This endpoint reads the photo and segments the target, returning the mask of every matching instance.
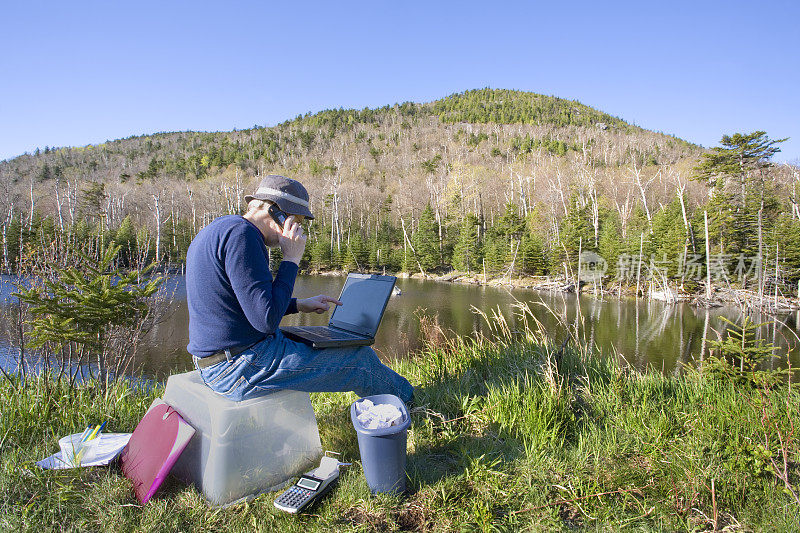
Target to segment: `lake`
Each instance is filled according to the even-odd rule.
[[[406,356],[425,345],[420,325],[420,316],[428,317],[427,323],[434,322],[449,335],[473,336],[477,333],[490,334],[484,319],[473,311],[472,306],[488,313],[499,308],[513,329],[519,325],[514,318],[513,304],[517,301],[528,303],[550,337],[560,344],[567,335],[565,324],[576,327],[581,338],[609,353],[618,353],[631,365],[639,369],[650,366],[664,372],[677,372],[687,363],[699,358],[704,345],[703,339],[714,339],[726,327],[720,315],[739,323],[743,317],[737,308],[698,309],[687,304],[667,304],[642,300],[597,299],[593,296],[556,293],[411,279],[399,279],[397,283],[403,294],[391,298],[379,330],[374,347],[383,360]],[[167,289],[174,292],[174,301],[167,317],[149,333],[148,343],[136,360],[144,375],[159,379],[174,372],[191,369],[191,359],[186,350],[188,317],[183,276],[173,276],[166,283]],[[788,349],[793,368],[800,365],[800,352],[796,338],[800,316],[794,313],[779,317],[782,324],[768,317],[751,317],[757,322],[770,322],[760,330],[760,335],[779,346],[782,356],[772,364],[784,366]],[[295,286],[295,296],[306,297],[322,293],[338,297],[344,277],[300,275]],[[325,325],[328,315],[298,314],[285,317],[283,325]],[[0,354],[15,349],[8,340],[8,305],[4,304],[0,333]],[[0,300],[7,300],[10,289],[7,276],[0,286]]]

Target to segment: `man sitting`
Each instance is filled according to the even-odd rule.
[[[326,313],[330,304],[342,305],[337,299],[324,295],[299,300],[291,297],[306,239],[301,224],[304,219],[313,219],[306,189],[297,181],[281,176],[264,177],[254,195],[244,196],[248,206],[246,215],[220,216],[199,232],[188,249],[186,264],[186,285],[189,314],[189,343],[187,347],[204,382],[213,390],[236,402],[278,389],[288,389],[311,392],[353,391],[361,396],[390,393],[407,402],[413,398],[413,388],[407,380],[380,362],[374,350],[367,346],[317,349],[285,337],[278,328],[283,315],[298,312]],[[280,247],[283,259],[274,278],[270,272],[267,247]],[[273,203],[278,210],[272,216],[268,209]]]

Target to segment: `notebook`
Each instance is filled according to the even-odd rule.
[[[121,456],[122,473],[133,482],[134,492],[138,500],[143,504],[147,503],[162,483],[195,432],[173,408],[160,399],[156,399],[138,424]]]
[[[302,342],[318,348],[357,346],[373,344],[375,335],[396,282],[396,277],[364,274],[349,274],[342,289],[339,299],[343,304],[335,307],[327,326],[292,326],[282,327],[281,330],[288,338]]]

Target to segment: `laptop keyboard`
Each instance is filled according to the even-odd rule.
[[[341,331],[329,329],[324,327],[309,327],[297,326],[296,329],[305,333],[324,339],[361,339],[365,337],[356,335]]]

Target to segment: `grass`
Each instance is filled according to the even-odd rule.
[[[522,334],[506,331],[505,340],[457,339],[441,343],[393,366],[415,383],[418,403],[408,435],[408,474],[411,493],[404,498],[370,495],[360,467],[356,437],[348,417],[352,394],[312,394],[324,449],[336,450],[357,464],[344,470],[339,487],[309,514],[291,517],[272,508],[275,492],[227,509],[209,509],[197,491],[170,479],[152,502],[141,508],[133,497],[130,485],[116,467],[42,472],[33,463],[55,451],[57,437],[83,428],[87,423],[107,418],[112,431],[131,431],[160,389],[134,390],[119,382],[105,391],[92,382],[73,389],[53,381],[0,382],[0,530],[119,531],[473,531],[616,530],[751,530],[796,531],[800,526],[800,504],[793,492],[800,481],[794,424],[800,419],[800,396],[795,386],[784,384],[769,390],[744,387],[691,369],[678,377],[628,370],[611,358],[583,348],[552,346],[528,329]]]

